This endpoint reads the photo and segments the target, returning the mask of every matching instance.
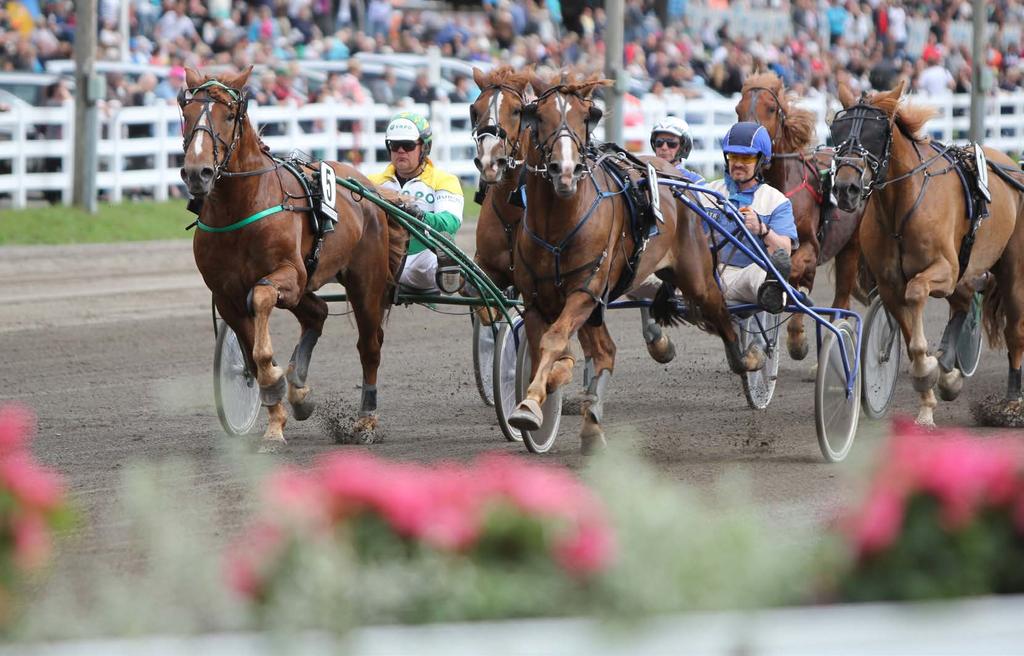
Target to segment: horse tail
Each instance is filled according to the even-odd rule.
[[[408,244],[409,236],[407,230],[396,221],[391,214],[379,210],[386,217],[388,238],[388,270],[387,279],[389,286],[393,287],[397,285]]]
[[[682,324],[686,316],[683,307],[675,301],[675,287],[669,283],[663,282],[656,293],[650,307],[650,314],[660,326],[678,326]]]
[[[989,279],[984,292],[983,311],[983,321],[990,348],[999,348],[1003,343],[1003,334],[1006,324],[1006,311],[1004,305],[1000,286],[996,275],[988,275]]]

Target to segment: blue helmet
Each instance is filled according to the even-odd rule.
[[[762,158],[762,164],[768,164],[772,156],[772,145],[770,136],[764,127],[754,122],[738,122],[729,129],[722,141],[722,149],[725,154],[732,153],[736,154],[753,155],[760,154]]]

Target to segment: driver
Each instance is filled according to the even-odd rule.
[[[788,278],[791,272],[791,253],[798,245],[798,237],[791,201],[782,193],[763,181],[763,170],[770,162],[772,155],[771,139],[764,127],[752,122],[739,122],[732,126],[723,138],[722,146],[726,167],[726,177],[709,183],[707,187],[723,195],[737,207],[745,225],[753,236],[760,238],[774,265],[783,277]],[[778,313],[784,309],[787,301],[784,289],[777,280],[767,280],[767,272],[738,249],[727,246],[719,252],[719,262],[725,265],[720,272],[727,303],[756,303],[769,312]],[[733,219],[719,212],[725,229],[730,230],[735,226]],[[714,200],[705,195],[702,202],[707,207],[716,208]]]
[[[685,162],[693,147],[693,140],[689,125],[684,119],[672,116],[667,116],[656,123],[652,128],[650,138],[651,147],[656,156],[666,160],[673,164],[686,181],[696,184],[704,184],[703,177],[687,168]]]
[[[380,187],[398,192],[408,199],[405,209],[425,222],[432,228],[445,233],[452,239],[462,222],[464,201],[461,185],[457,177],[438,168],[429,157],[432,144],[432,134],[428,121],[420,115],[412,112],[402,112],[393,117],[386,129],[385,139],[391,162],[383,172],[369,175],[370,180]],[[436,291],[437,255],[415,236],[411,236],[404,267],[399,280],[400,284],[419,290]]]

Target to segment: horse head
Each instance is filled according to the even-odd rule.
[[[518,73],[511,66],[501,66],[487,74],[474,67],[474,79],[482,91],[470,108],[470,113],[477,153],[474,162],[484,182],[490,184],[497,183],[511,170],[520,164],[521,129],[523,109],[531,99],[530,73]]]
[[[833,185],[839,207],[846,212],[859,212],[874,189],[883,183],[887,175],[892,149],[893,129],[904,85],[903,81],[894,89],[889,91],[862,95],[858,100],[846,85],[839,85],[839,97],[844,109],[836,114],[830,126],[832,141],[835,146],[835,156],[833,160]]]
[[[755,122],[765,127],[771,137],[774,151],[780,153],[799,152],[811,146],[814,140],[814,131],[816,116],[810,110],[795,106],[795,97],[785,89],[783,82],[776,74],[770,72],[751,76],[744,82],[740,99],[735,108],[738,120]]]
[[[546,82],[534,75],[533,86],[537,94],[537,100],[524,108],[523,119],[530,129],[534,146],[528,157],[531,172],[546,175],[550,180],[558,197],[569,198],[575,194],[579,180],[587,170],[584,162],[586,145],[589,141],[590,133],[602,117],[602,110],[597,107],[592,96],[594,90],[611,84],[610,80],[593,77],[583,81],[568,81],[568,75],[563,73],[558,81]]]
[[[193,196],[202,197],[209,193],[222,173],[228,169],[232,156],[238,148],[247,120],[248,97],[244,89],[253,68],[250,67],[239,75],[214,78],[203,75],[192,69],[186,69],[186,87],[178,94],[178,103],[181,110],[184,158],[181,176]]]

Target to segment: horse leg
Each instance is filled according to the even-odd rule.
[[[323,325],[328,315],[327,303],[312,292],[304,294],[297,305],[291,309],[302,327],[300,339],[294,350],[290,360],[286,375],[289,384],[288,401],[292,405],[293,415],[297,421],[303,421],[313,414],[316,405],[309,397],[311,390],[306,384],[308,369],[313,350],[322,332]]]
[[[272,345],[269,330],[269,317],[279,298],[279,288],[265,277],[251,291],[251,310],[254,316],[254,333],[253,358],[256,368],[256,376],[260,389],[261,403],[268,408],[269,422],[263,437],[260,452],[269,453],[277,451],[287,443],[282,433],[288,417],[283,405],[283,401],[287,387],[283,370],[274,362]]]
[[[583,414],[583,423],[580,434],[582,455],[591,455],[604,449],[607,445],[601,422],[603,414],[603,403],[606,389],[613,371],[616,347],[604,323],[595,328],[591,337],[593,366],[595,374],[588,383],[587,395],[590,400]]]
[[[526,396],[509,418],[509,423],[518,429],[537,430],[544,423],[541,407],[550,391],[571,378],[571,371],[574,361],[568,348],[571,335],[579,330],[592,312],[597,303],[588,294],[578,293],[571,295],[565,302],[563,309],[555,323],[548,326],[535,310],[527,310],[525,318],[533,366],[531,380]]]
[[[378,422],[377,409],[377,374],[380,362],[380,355],[384,337],[382,325],[387,302],[387,284],[382,276],[378,276],[363,278],[356,270],[351,270],[347,273],[345,285],[352,307],[358,330],[357,349],[359,353],[362,371],[362,388],[359,414],[352,431],[353,440],[361,444],[371,444],[375,441]]]
[[[694,277],[689,275],[677,276],[681,292],[692,308],[696,308],[696,316],[691,317],[704,327],[720,337],[723,341],[730,370],[735,374],[742,375],[747,372],[760,370],[765,365],[766,355],[756,343],[752,343],[743,354],[739,349],[739,342],[731,316],[726,306],[724,295],[713,277],[700,275]]]
[[[792,269],[790,277],[790,283],[805,295],[809,295],[812,289],[817,265],[817,252],[812,243],[804,243],[791,255]],[[807,356],[809,349],[804,326],[804,317],[802,313],[797,313],[789,319],[787,327],[787,348],[791,358],[798,361],[802,360]]]
[[[577,334],[585,359],[583,382],[583,391],[572,395],[568,395],[563,398],[562,411],[563,415],[580,415],[584,413],[586,407],[592,400],[588,393],[590,377],[587,372],[593,370],[593,360],[591,355],[594,349],[594,335],[600,328],[584,324]]]
[[[919,392],[921,401],[916,422],[924,426],[934,426],[933,410],[937,403],[934,391],[939,375],[939,368],[937,358],[927,354],[928,343],[924,331],[924,311],[926,301],[933,292],[952,292],[951,267],[945,259],[940,259],[913,277],[907,285],[904,294],[905,304],[912,318],[908,352],[911,359],[911,371],[915,390]]]

